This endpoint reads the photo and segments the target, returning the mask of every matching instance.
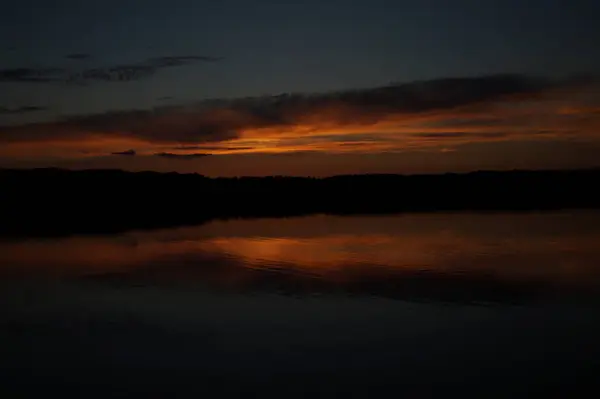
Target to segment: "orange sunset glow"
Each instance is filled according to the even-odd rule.
[[[600,388],[600,189],[600,0],[301,0],[102,0],[11,0],[0,6],[0,398],[103,398],[115,397],[330,398],[446,398],[588,397]]]
[[[374,155],[380,154],[453,152],[464,146],[480,145],[492,150],[497,143],[524,143],[532,149],[538,144],[564,143],[568,151],[569,143],[588,143],[600,146],[600,125],[597,84],[593,82],[554,83],[539,87],[510,89],[516,94],[496,94],[496,85],[523,84],[518,78],[491,77],[479,79],[485,95],[449,90],[443,81],[434,81],[422,88],[419,83],[353,92],[302,97],[291,95],[237,100],[221,105],[175,107],[132,113],[124,112],[75,117],[70,120],[6,126],[2,127],[0,158],[6,163],[13,159],[23,162],[79,162],[122,167],[142,165],[147,168],[170,168],[156,159],[155,153],[169,155],[171,168],[225,175],[236,173],[215,165],[232,160],[244,164],[244,155],[281,155],[301,153],[343,156],[355,154]],[[196,159],[193,166],[178,164],[177,157],[197,158],[202,155],[225,157],[221,160]],[[277,172],[279,168],[263,159],[262,174]],[[462,163],[478,168],[477,156],[464,155]],[[122,154],[135,155],[126,161],[113,159]],[[327,174],[328,165],[323,165],[317,174]],[[390,164],[379,164],[378,170],[390,168]],[[460,91],[461,80],[451,81]],[[392,171],[402,171],[403,165],[398,164]],[[581,160],[571,159],[573,168]],[[558,153],[557,158],[571,156]],[[278,165],[286,165],[283,157]]]

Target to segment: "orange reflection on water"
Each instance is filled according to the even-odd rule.
[[[600,280],[600,214],[595,211],[535,214],[425,214],[360,217],[311,216],[301,218],[221,221],[199,226],[158,231],[134,232],[114,236],[94,237],[72,237],[55,239],[0,242],[0,276],[14,275],[29,276],[72,276],[109,273],[127,273],[150,268],[162,276],[189,273],[201,279],[207,275],[242,276],[250,269],[288,271],[334,279],[354,279],[363,273],[399,273],[421,271],[456,275],[483,274],[511,280],[533,280],[586,283]]]
[[[199,247],[202,251],[221,253],[240,259],[246,264],[255,266],[281,265],[318,273],[322,273],[342,270],[348,267],[364,265],[406,268],[424,267],[440,263],[455,248],[467,249],[470,245],[468,241],[444,232],[428,239],[418,236],[391,236],[380,234],[354,235],[345,234],[303,238],[287,237],[270,238],[264,237],[234,237],[218,238],[200,242]]]

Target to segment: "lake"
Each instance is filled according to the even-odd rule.
[[[235,397],[244,395],[274,397],[364,397],[368,396],[423,397],[456,395],[479,397],[528,397],[536,395],[585,396],[587,389],[600,387],[596,380],[600,358],[600,211],[562,211],[537,213],[433,213],[344,217],[321,215],[293,218],[216,221],[199,226],[147,231],[136,231],[110,236],[76,236],[60,238],[3,239],[0,244],[0,389],[13,397],[36,396],[50,392],[85,397],[125,397],[133,395]]]

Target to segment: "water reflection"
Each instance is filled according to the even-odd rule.
[[[510,301],[568,293],[571,297],[596,295],[600,279],[600,212],[563,212],[538,214],[434,214],[355,217],[312,216],[303,218],[220,221],[197,227],[129,233],[116,236],[96,237],[77,237],[31,241],[0,242],[0,271],[5,278],[59,277],[92,277],[124,281],[143,280],[145,284],[194,283],[215,288],[245,291],[266,290],[292,294],[318,293],[340,293],[380,295],[408,299],[487,301]]]
[[[117,392],[136,397],[200,397],[216,391],[218,397],[242,397],[250,392],[260,397],[375,397],[387,395],[414,397],[524,397],[541,396],[578,397],[598,387],[600,268],[600,212],[567,212],[538,214],[434,214],[363,217],[314,216],[305,218],[222,221],[192,228],[127,233],[114,236],[0,242],[0,392],[3,397],[39,397],[50,392],[71,393],[75,397],[112,397]]]

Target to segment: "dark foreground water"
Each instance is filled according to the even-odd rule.
[[[600,362],[600,212],[569,212],[530,214],[426,214],[362,217],[315,216],[302,218],[216,222],[198,227],[122,234],[117,236],[0,241],[0,391],[6,398],[59,396],[94,397],[420,397],[532,397],[539,394],[555,397],[597,397]]]

